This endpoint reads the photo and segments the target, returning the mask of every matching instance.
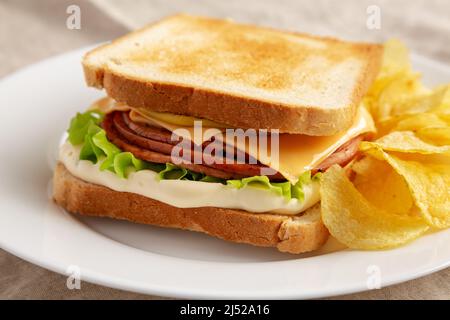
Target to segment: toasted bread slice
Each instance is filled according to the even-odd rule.
[[[320,217],[320,206],[318,205],[306,211],[303,215],[294,217],[272,214],[258,214],[237,210],[208,207],[183,209],[174,207],[140,195],[131,193],[114,191],[106,187],[89,183],[74,177],[60,162],[55,169],[53,183],[53,196],[56,203],[70,212],[85,215],[105,217],[128,220],[134,222],[188,230],[202,232],[225,240],[265,247],[276,247],[280,252],[299,253],[311,251],[319,248],[326,242],[329,234]]]
[[[282,132],[324,136],[333,134],[350,127],[357,106],[378,72],[382,51],[381,45],[348,42],[233,23],[229,21],[181,15],[175,15],[92,51],[85,56],[83,63],[87,85],[105,89],[110,97],[134,107],[143,107],[157,111],[188,115],[209,119],[235,127],[278,129]]]

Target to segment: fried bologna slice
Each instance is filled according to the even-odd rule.
[[[240,128],[265,128],[278,129],[282,132],[324,136],[349,128],[355,115],[356,109],[378,71],[382,53],[382,45],[349,42],[234,23],[229,21],[182,15],[176,15],[132,33],[88,53],[83,60],[86,81],[89,86],[106,89],[109,96],[130,106],[147,108],[158,111],[195,116],[213,120]]]
[[[55,202],[70,212],[84,215],[105,217],[128,220],[133,222],[201,232],[229,241],[267,247],[276,247],[280,252],[299,253],[315,250],[322,246],[328,238],[329,232],[320,220],[320,206],[318,205],[308,210],[301,216],[294,217],[272,214],[259,214],[237,210],[208,207],[196,208],[177,208],[143,196],[131,193],[114,191],[108,188],[86,182],[75,177],[59,162],[54,173],[53,185],[54,189],[53,197]]]

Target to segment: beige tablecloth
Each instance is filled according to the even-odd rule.
[[[264,1],[246,0],[208,1],[204,0],[180,1],[156,0],[152,1],[94,0],[1,0],[0,6],[0,76],[4,76],[18,68],[51,55],[116,37],[131,29],[173,13],[186,12],[219,17],[231,17],[242,22],[248,22],[318,34],[331,35],[358,40],[381,41],[393,36],[401,38],[415,51],[446,63],[450,63],[450,47],[447,42],[450,37],[450,2],[445,0],[439,1],[382,1],[350,0],[346,1],[324,0],[305,1],[285,0]],[[40,268],[0,250],[0,298],[13,299],[27,298],[34,299],[77,299],[81,298],[104,299],[152,299],[159,298],[120,291],[83,282],[80,290],[67,290],[65,277]],[[450,299],[450,268],[435,274],[401,284],[376,290],[336,298],[361,299]],[[66,25],[66,7],[75,3],[81,7],[81,30],[67,30]],[[368,5],[377,5],[381,14],[381,28],[369,30],[366,25]]]

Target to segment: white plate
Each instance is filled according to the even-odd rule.
[[[325,254],[297,256],[280,253],[276,250],[229,243],[191,232],[158,228],[105,219],[81,218],[66,213],[50,201],[52,169],[55,163],[58,141],[75,112],[83,110],[102,93],[85,87],[80,64],[83,49],[50,59],[17,72],[0,82],[0,144],[2,151],[0,158],[1,177],[0,192],[0,247],[24,259],[64,275],[70,265],[80,267],[82,280],[131,291],[165,296],[191,298],[308,298],[329,296],[367,290],[367,285],[379,275],[383,286],[409,280],[450,266],[450,230],[426,236],[407,246],[389,251],[366,252],[350,250],[332,252],[332,243],[324,249]],[[428,84],[450,82],[450,68],[427,59],[415,56],[416,68],[425,73]]]

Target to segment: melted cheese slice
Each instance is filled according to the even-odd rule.
[[[293,184],[297,182],[302,173],[314,168],[346,142],[361,134],[376,131],[372,118],[364,107],[360,107],[354,122],[348,130],[331,136],[311,136],[299,134],[278,134],[278,157],[273,155],[269,132],[267,148],[260,151],[260,143],[254,144],[250,143],[251,139],[238,139],[234,136],[225,134],[222,124],[219,129],[203,126],[202,132],[198,132],[198,128],[192,126],[180,125],[175,115],[172,122],[169,114],[164,112],[164,118],[142,110],[117,103],[108,98],[106,98],[94,104],[92,108],[99,109],[103,112],[107,113],[117,110],[123,111],[130,110],[130,117],[134,121],[164,128],[199,145],[213,136],[220,141],[224,141],[228,144],[248,154],[262,163],[277,171]],[[196,121],[201,119],[190,117],[184,117],[183,121]]]

